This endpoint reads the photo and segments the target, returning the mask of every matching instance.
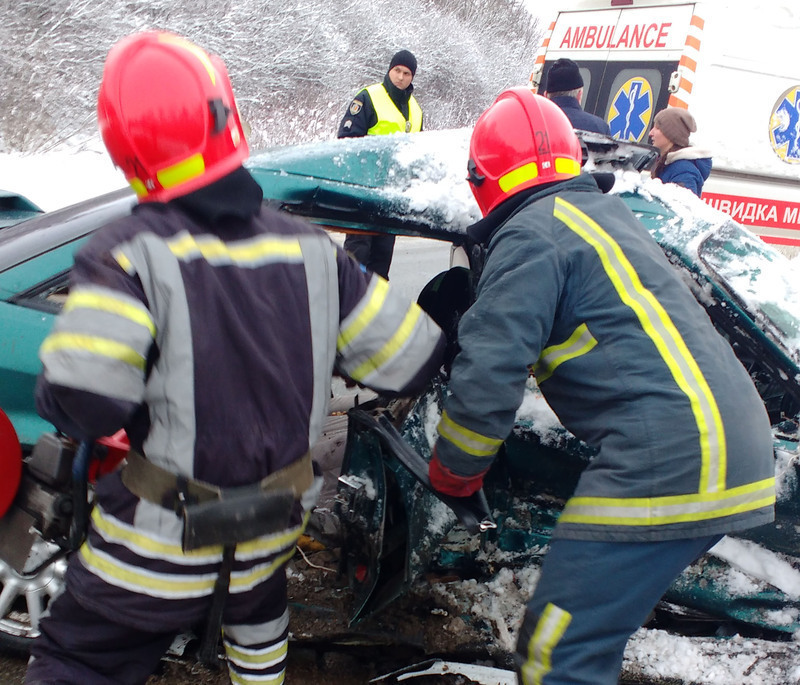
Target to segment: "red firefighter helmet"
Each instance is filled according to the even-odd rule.
[[[476,122],[470,141],[469,178],[471,189],[484,216],[505,200],[522,190],[550,182],[564,180],[577,176],[580,172],[582,155],[580,143],[568,118],[558,106],[546,98],[535,94],[529,88],[519,87],[504,91]]]
[[[102,137],[114,164],[120,168],[141,201],[166,201],[209,184],[237,168],[247,157],[249,152],[227,71],[222,61],[186,39],[171,33],[151,31],[135,34],[119,41],[108,53],[98,97],[98,120]]]

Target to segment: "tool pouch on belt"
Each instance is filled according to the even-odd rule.
[[[290,515],[295,498],[292,489],[269,491],[248,488],[249,493],[226,493],[223,499],[182,506],[182,515],[184,523],[182,547],[187,551],[210,545],[232,545],[288,528]]]
[[[210,484],[176,475],[150,462],[136,452],[130,451],[126,466],[122,472],[122,481],[131,492],[141,498],[175,511],[183,520],[183,550],[188,551],[211,545],[233,545],[287,529],[294,503],[313,483],[314,477],[311,459],[309,454],[296,462],[272,474],[257,484],[235,488],[219,488]]]

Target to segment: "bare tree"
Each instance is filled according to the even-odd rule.
[[[520,0],[365,0],[302,0],[295,4],[272,0],[187,0],[179,5],[171,0],[0,0],[0,40],[6,48],[0,54],[0,69],[5,79],[0,94],[0,151],[39,152],[65,143],[77,145],[96,137],[96,97],[106,53],[116,40],[135,31],[151,29],[172,30],[221,55],[228,65],[242,115],[251,126],[251,144],[254,148],[333,137],[346,105],[359,88],[383,78],[392,54],[403,47],[417,54],[419,67],[414,84],[425,113],[427,129],[470,125],[501,89],[526,82],[542,32]]]

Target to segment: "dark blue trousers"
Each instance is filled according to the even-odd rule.
[[[41,622],[41,634],[33,643],[32,658],[26,673],[25,685],[137,685],[144,683],[157,667],[162,656],[171,645],[175,632],[149,633],[112,622],[85,608],[77,602],[68,589],[50,604],[49,613]],[[158,626],[158,617],[154,615],[154,631]]]
[[[683,570],[717,542],[722,536],[656,542],[604,542],[555,539],[545,557],[540,578],[520,629],[515,657],[521,685],[617,685],[626,645],[629,638],[643,623],[672,582]]]

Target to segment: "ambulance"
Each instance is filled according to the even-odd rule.
[[[667,106],[686,108],[695,118],[698,128],[690,142],[712,151],[713,169],[701,199],[791,255],[800,251],[800,2],[788,0],[682,2],[663,0],[586,0],[559,3],[535,60],[530,86],[537,91],[552,62],[566,56],[578,63],[584,81],[583,108],[607,120],[615,139],[647,143],[655,114]]]

